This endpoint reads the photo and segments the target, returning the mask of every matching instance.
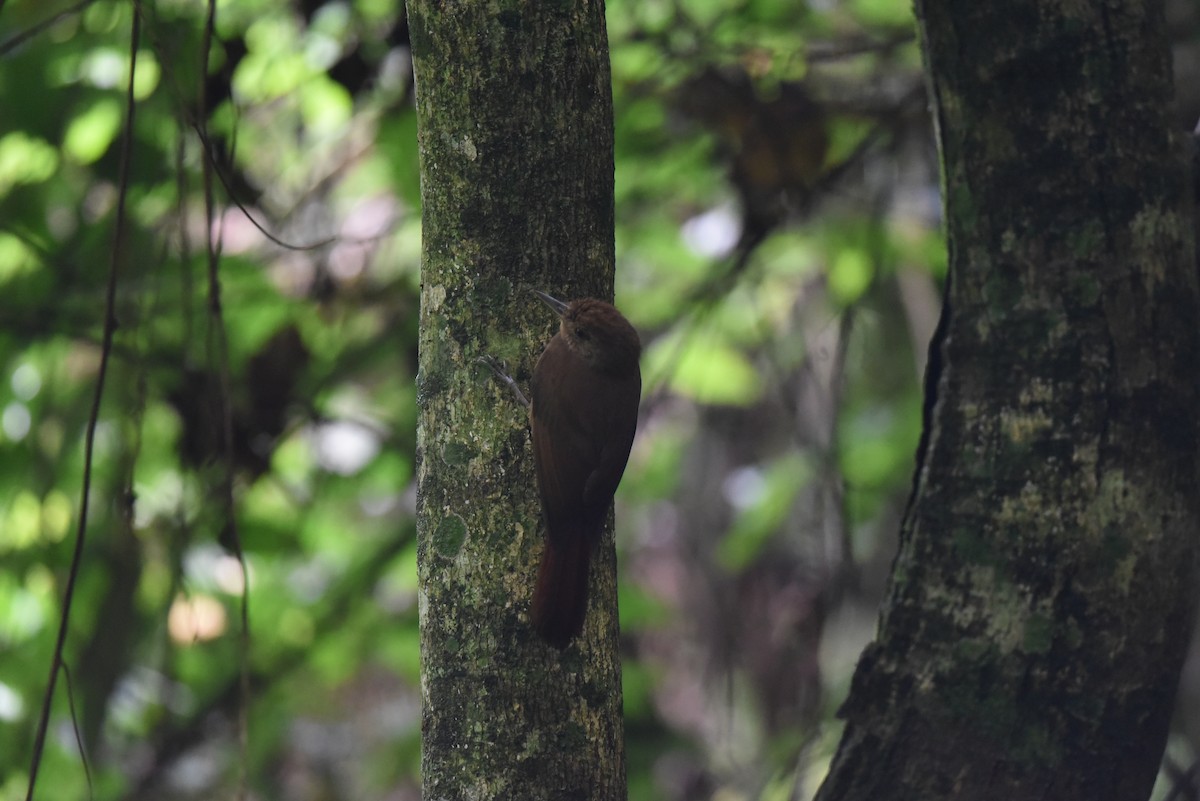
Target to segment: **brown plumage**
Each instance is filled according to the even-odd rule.
[[[561,317],[560,329],[547,345],[535,367],[532,377],[530,415],[535,469],[546,527],[545,546],[533,599],[532,620],[541,638],[561,649],[581,631],[586,613],[590,557],[601,535],[610,504],[625,468],[636,429],[641,383],[639,364],[640,342],[634,327],[610,304],[589,298],[566,304],[538,291],[537,295]]]

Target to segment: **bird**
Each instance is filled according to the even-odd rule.
[[[545,524],[544,546],[531,605],[532,624],[542,640],[562,650],[582,631],[587,609],[590,560],[602,533],[610,506],[625,469],[636,431],[641,391],[640,358],[641,346],[637,331],[613,305],[590,297],[566,303],[540,291],[533,291],[560,319],[559,329],[546,345],[535,366],[530,387],[529,416],[536,482]]]

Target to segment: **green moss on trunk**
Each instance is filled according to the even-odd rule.
[[[423,244],[419,395],[419,576],[424,714],[422,767],[425,798],[623,799],[625,795],[619,660],[616,651],[615,557],[610,534],[595,560],[589,621],[582,639],[560,654],[538,640],[527,618],[542,536],[524,413],[476,360],[486,353],[502,359],[522,384],[556,323],[526,289],[535,286],[565,297],[611,297],[613,268],[612,108],[603,4],[592,1],[527,4],[441,3],[413,0],[408,3],[416,78],[423,207]]]
[[[936,404],[914,501],[903,525],[899,554],[877,641],[865,653],[843,712],[849,724],[820,800],[1056,798],[1060,801],[1148,798],[1159,764],[1190,627],[1200,496],[1198,296],[1184,156],[1173,137],[1167,36],[1161,2],[1056,3],[1020,2],[918,3],[942,154],[952,276]]]

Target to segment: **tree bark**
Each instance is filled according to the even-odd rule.
[[[954,3],[917,0],[942,158],[951,278],[927,384],[927,417],[915,486],[876,640],[862,656],[843,715],[848,724],[819,801],[910,799],[1031,799],[1128,801],[1149,796],[1161,757],[1190,626],[1200,514],[1198,396],[1200,313],[1183,148],[1171,128],[1171,73],[1162,3],[1127,0],[1074,4],[1030,0]]]
[[[603,3],[595,0],[516,5],[408,0],[416,81],[423,210],[422,295],[420,337],[418,480],[419,573],[422,664],[424,798],[623,799],[626,795],[617,635],[615,556],[610,528],[593,561],[590,610],[584,634],[562,653],[541,643],[529,623],[529,607],[543,532],[534,484],[526,414],[476,360],[487,353],[504,362],[521,384],[526,384],[537,356],[558,323],[527,289],[539,288],[566,299],[587,296],[611,299],[614,263],[612,106]]]

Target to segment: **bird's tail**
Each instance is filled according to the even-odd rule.
[[[546,540],[532,603],[532,618],[535,629],[544,640],[557,648],[565,648],[572,638],[581,632],[587,609],[589,568],[591,546],[587,537],[578,534],[555,541]]]

